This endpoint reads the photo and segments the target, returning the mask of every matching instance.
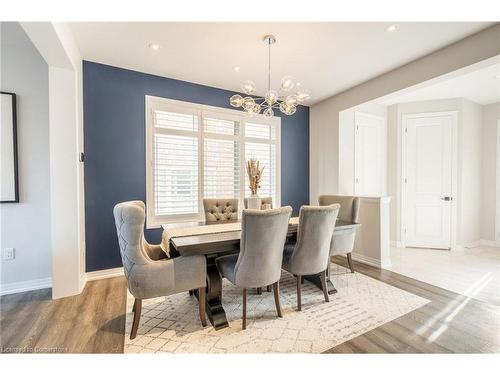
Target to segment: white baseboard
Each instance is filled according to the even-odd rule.
[[[23,292],[42,289],[48,288],[52,288],[52,278],[44,278],[42,279],[30,280],[26,281],[4,284],[0,285],[0,295],[5,295]]]
[[[88,272],[86,274],[86,281],[100,280],[101,279],[116,277],[125,275],[124,274],[123,267],[117,267],[117,268]]]
[[[392,247],[403,248],[405,247],[403,243],[400,241],[390,241],[390,246]]]
[[[457,244],[453,250],[463,250],[469,248],[474,248],[482,246],[496,247],[500,247],[500,242],[496,241],[482,239],[473,242],[461,245]]]
[[[0,295],[5,295],[48,288],[52,287],[52,278],[45,278],[43,279],[31,280],[0,285]],[[113,277],[124,276],[123,267],[118,267],[118,268],[89,272],[82,276],[80,283],[80,294],[83,290],[87,281],[90,281]]]
[[[500,247],[500,242],[496,241],[487,240],[481,239],[478,246],[482,245],[485,246],[496,247]]]
[[[357,254],[353,252],[352,255],[352,259],[358,261],[358,262],[373,266],[379,268],[381,268],[381,261],[377,259],[365,256],[366,255]]]

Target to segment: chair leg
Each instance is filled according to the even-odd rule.
[[[301,311],[301,292],[302,280],[302,276],[298,275],[297,278],[297,307],[298,311]]]
[[[247,305],[246,307],[247,301],[247,290],[244,288],[243,287],[242,294],[243,298],[242,319],[242,329],[245,330],[246,328],[246,311]]]
[[[354,269],[352,260],[352,256],[351,253],[347,253],[347,259],[349,267],[350,267],[351,273],[354,273]]]
[[[271,285],[269,285],[265,288],[267,288],[267,292],[271,292]]]
[[[258,287],[256,290],[256,291],[258,295],[262,295],[262,287]]]
[[[198,289],[199,309],[199,314],[202,326],[204,327],[207,325],[206,318],[206,313],[205,309],[206,303],[206,287],[202,287]]]
[[[326,302],[329,302],[329,298],[326,281],[326,270],[322,272],[321,271],[320,276],[322,288]]]
[[[279,317],[283,317],[280,304],[279,293],[279,281],[275,282],[273,285],[274,296],[276,308],[278,316]]]
[[[130,340],[135,339],[135,336],[136,337],[140,319],[142,307],[142,300],[136,298],[134,302],[134,306],[133,309],[134,315],[132,327],[130,335]]]

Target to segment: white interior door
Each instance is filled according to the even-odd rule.
[[[451,248],[452,190],[452,173],[453,115],[429,115],[408,116],[403,123],[405,133],[404,172],[403,180],[405,197],[404,208],[405,223],[404,240],[406,247]]]
[[[355,163],[354,167],[355,173],[354,189],[355,195],[364,196],[381,196],[384,194],[385,168],[385,122],[384,118],[374,115],[357,112],[355,114]]]

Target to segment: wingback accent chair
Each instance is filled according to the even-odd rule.
[[[266,205],[270,205],[269,206],[272,210],[273,206],[273,204],[272,197],[264,197],[262,198],[261,199],[261,209],[265,209]],[[244,198],[244,208],[247,209],[248,207],[248,198]]]
[[[243,290],[243,311],[242,328],[246,330],[246,296],[248,288],[256,288],[268,285],[273,285],[275,303],[278,316],[282,318],[279,296],[279,282],[281,275],[281,267],[283,255],[283,250],[288,230],[288,225],[292,210],[291,206],[268,210],[244,210],[242,217],[242,228],[239,254],[233,254],[220,257],[216,259],[216,264],[221,275]]]
[[[335,204],[328,206],[302,206],[299,215],[299,224],[296,244],[286,244],[283,259],[283,268],[297,277],[297,307],[300,312],[301,308],[301,291],[302,277],[305,275],[311,275],[320,274],[325,301],[329,303],[329,298],[326,283],[327,271],[329,263],[329,257],[331,241],[335,226],[337,216],[340,208],[340,204]]]
[[[205,219],[207,223],[211,223],[233,221],[238,221],[238,199],[203,199],[203,203],[205,215]]]
[[[161,296],[165,296],[198,288],[199,298],[199,314],[202,325],[206,326],[205,306],[206,280],[206,260],[204,256],[200,255],[167,259],[159,245],[149,245],[144,237],[145,208],[143,201],[130,201],[117,204],[113,211],[123,265],[129,291],[135,298],[133,309],[134,317],[130,338],[134,339],[137,333],[142,307],[142,300]]]
[[[359,223],[359,214],[360,198],[355,196],[327,195],[321,195],[319,198],[319,203],[321,206],[335,204],[340,204],[340,208],[338,216],[339,220],[355,223]],[[346,255],[348,263],[352,273],[354,273],[354,269],[351,254],[353,250],[356,232],[355,228],[344,230],[339,230],[333,233],[330,251],[330,256],[339,255]]]

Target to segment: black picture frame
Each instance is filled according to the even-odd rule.
[[[12,114],[13,122],[12,120],[13,131],[12,135],[13,141],[13,151],[14,173],[14,199],[5,201],[6,200],[0,200],[0,203],[19,203],[19,188],[18,153],[17,130],[17,102],[15,93],[0,91],[0,95],[10,95],[12,98]]]

